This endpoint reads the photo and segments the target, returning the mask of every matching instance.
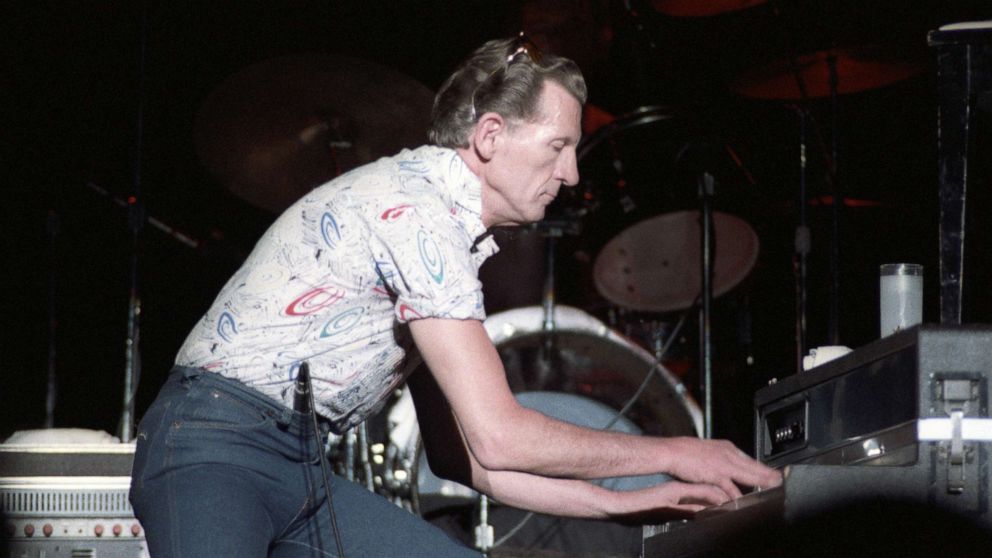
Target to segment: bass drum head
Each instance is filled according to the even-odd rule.
[[[702,415],[698,406],[678,379],[645,350],[609,328],[603,322],[576,308],[560,305],[555,308],[553,330],[545,331],[543,309],[539,307],[520,308],[491,316],[484,324],[503,362],[511,389],[515,392],[549,391],[577,394],[617,411],[631,404],[625,416],[645,434],[667,436],[697,436],[702,430]],[[639,396],[635,396],[647,378],[647,383]]]

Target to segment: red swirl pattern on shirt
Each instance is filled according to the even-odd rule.
[[[404,321],[408,321],[415,318],[423,318],[420,314],[406,304],[401,304],[399,309],[399,313],[400,319]]]
[[[381,214],[380,219],[387,222],[391,222],[395,221],[401,217],[406,211],[406,210],[411,208],[412,206],[408,204],[404,204],[386,210]]]
[[[344,297],[344,292],[334,287],[318,287],[303,294],[291,302],[285,309],[285,313],[290,316],[303,316],[315,313],[335,303]]]

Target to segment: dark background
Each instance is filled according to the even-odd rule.
[[[232,73],[271,57],[313,52],[343,54],[390,66],[433,91],[460,60],[486,39],[509,35],[521,27],[521,3],[432,0],[393,2],[348,0],[317,2],[27,2],[7,13],[7,65],[0,78],[3,91],[3,287],[0,350],[0,436],[43,425],[50,349],[59,385],[54,425],[116,431],[123,395],[131,257],[136,253],[141,310],[139,416],[161,384],[184,337],[275,215],[246,203],[208,172],[193,147],[193,122],[206,96]],[[676,107],[698,118],[698,139],[732,146],[754,181],[730,171],[718,190],[717,208],[745,218],[760,236],[761,250],[757,265],[737,289],[716,301],[717,433],[747,445],[751,398],[758,385],[795,372],[792,246],[798,211],[798,124],[790,103],[744,98],[731,89],[736,78],[775,59],[837,46],[887,45],[921,69],[913,78],[839,97],[834,130],[828,98],[807,103],[828,149],[835,130],[838,142],[838,183],[844,196],[872,203],[843,209],[840,219],[840,342],[855,348],[877,337],[877,270],[880,263],[911,260],[926,265],[925,321],[938,321],[936,109],[934,55],[926,43],[926,32],[946,23],[990,18],[992,7],[981,1],[912,2],[908,1],[777,2],[712,17],[673,18],[645,4],[633,20],[620,2],[544,2],[539,11],[564,14],[565,26],[530,22],[533,35],[559,37],[588,74],[592,103],[617,116],[649,104]],[[809,345],[828,344],[830,207],[809,205],[813,244],[810,260]],[[561,258],[560,300],[605,318],[607,308],[589,287],[588,267],[567,238]],[[143,228],[134,252],[126,209],[86,185],[95,184],[123,199],[139,190],[148,213],[203,242],[195,251],[152,227]],[[808,188],[812,200],[831,193],[820,145],[810,138]],[[695,389],[695,325],[691,319],[676,347],[688,364],[686,383]],[[981,252],[981,228],[968,238],[979,246],[969,257],[966,279],[976,285],[988,278]],[[965,300],[967,321],[992,322],[978,291]],[[533,293],[542,273],[518,265],[521,292]],[[971,223],[979,223],[988,182],[976,182]],[[613,38],[602,44],[604,26]]]

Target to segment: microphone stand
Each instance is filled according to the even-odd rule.
[[[146,5],[142,2],[138,76],[139,82],[134,161],[133,194],[128,200],[128,223],[131,241],[130,277],[127,328],[125,351],[124,389],[122,411],[120,421],[120,438],[123,443],[129,443],[133,439],[135,425],[134,414],[135,398],[141,370],[140,347],[140,319],[141,303],[139,288],[139,255],[141,244],[141,233],[145,219],[143,202],[141,198],[144,114],[145,96],[145,68],[148,27]]]

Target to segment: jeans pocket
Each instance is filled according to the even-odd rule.
[[[173,431],[192,430],[217,430],[232,431],[253,430],[267,425],[273,422],[271,414],[264,409],[243,400],[213,386],[193,385],[174,415],[172,426]]]

